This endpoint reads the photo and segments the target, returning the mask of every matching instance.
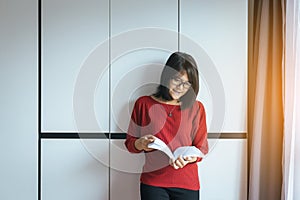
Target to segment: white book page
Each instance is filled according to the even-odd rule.
[[[182,146],[184,147],[180,147],[175,150],[174,153],[173,152],[175,158],[178,158],[181,154],[184,158],[186,156],[203,157],[204,157],[204,155],[199,149],[194,146]]]
[[[159,150],[163,152],[172,159],[177,159],[180,155],[184,157],[186,156],[203,157],[205,156],[199,149],[194,146],[187,146],[179,147],[172,153],[168,146],[161,140],[158,138],[156,138],[153,143],[148,144],[148,147],[151,148]]]
[[[163,141],[158,138],[156,138],[153,143],[148,144],[148,147],[151,148],[156,149],[162,151],[166,154],[172,159],[174,159],[174,158],[173,154],[169,148]]]

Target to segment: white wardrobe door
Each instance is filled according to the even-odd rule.
[[[180,40],[180,50],[191,53],[196,59],[198,63],[201,80],[201,89],[198,98],[204,103],[207,110],[208,126],[210,132],[246,132],[247,100],[247,0],[229,0],[219,1],[215,0],[207,1],[189,0],[191,1],[181,1]]]
[[[112,34],[111,43],[111,96],[112,100],[111,127],[112,132],[126,132],[132,108],[132,105],[139,96],[147,94],[152,94],[155,90],[158,83],[159,83],[161,70],[171,52],[176,51],[178,47],[178,39],[177,35],[178,23],[177,19],[178,9],[177,1],[170,0],[162,1],[157,0],[151,1],[144,1],[132,0],[126,1],[125,6],[123,1],[119,0],[111,0],[111,30]]]
[[[116,139],[117,140],[112,139],[111,142],[111,156],[110,183],[111,191],[110,198],[111,200],[126,199],[139,199],[139,193],[140,173],[142,169],[144,162],[144,154],[132,154],[127,151],[124,145],[124,140]]]
[[[111,100],[111,122],[112,138],[115,133],[122,133],[127,132],[128,125],[134,101],[140,96],[152,94],[155,91],[160,79],[161,70],[170,54],[178,49],[178,36],[177,32],[178,28],[178,2],[173,0],[159,1],[160,0],[148,1],[129,0],[125,2],[120,0],[111,0],[111,31],[112,35],[111,42]],[[111,200],[128,199],[139,199],[139,174],[142,168],[144,159],[142,154],[132,154],[127,151],[124,145],[124,140],[111,140],[111,169],[110,173],[111,179],[111,195],[110,193]]]
[[[1,129],[0,150],[1,165],[0,166],[0,199],[8,199],[12,200],[25,199],[37,200],[37,182],[38,177],[37,172],[37,124],[37,84],[37,51],[37,1],[1,1],[0,6],[0,44],[0,89],[1,93],[0,102],[0,125]]]
[[[99,125],[102,131],[108,131],[108,81],[107,74],[104,70],[108,63],[108,11],[109,13],[108,1],[90,0],[42,0],[42,131],[63,131],[63,132],[80,130],[87,131],[99,131]],[[100,87],[102,94],[101,99],[95,103],[95,90]],[[101,112],[95,110],[96,105]]]
[[[246,121],[247,119],[247,0],[203,1],[192,0],[190,1],[181,1],[180,8],[180,50],[192,54],[195,58],[198,64],[200,75],[200,91],[197,99],[203,102],[206,109],[207,121],[209,132],[226,134],[226,132],[233,133],[243,133],[247,131]],[[247,139],[209,139],[210,151],[206,158],[199,164],[201,187],[201,199],[246,199],[247,195]]]
[[[236,200],[247,199],[247,139],[221,139],[215,144],[214,144],[213,148],[204,160],[198,164],[199,168],[200,188],[201,186],[200,193],[201,199],[225,199]],[[209,140],[210,145],[211,144],[215,143],[211,140]]]
[[[84,199],[93,200],[108,200],[109,182],[108,153],[108,140],[96,139],[67,139],[63,140],[51,139],[51,140],[42,140],[42,200],[80,200]]]

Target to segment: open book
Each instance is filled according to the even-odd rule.
[[[204,155],[199,149],[194,146],[186,146],[178,147],[173,153],[170,149],[163,141],[158,138],[156,138],[153,143],[148,144],[148,147],[151,148],[159,150],[163,152],[171,159],[176,160],[180,155],[184,157],[187,156],[204,157]]]

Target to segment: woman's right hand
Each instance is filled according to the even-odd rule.
[[[156,137],[152,135],[146,135],[136,140],[134,144],[135,144],[136,149],[140,150],[149,151],[153,150],[152,148],[148,148],[148,144],[154,142],[154,141]]]

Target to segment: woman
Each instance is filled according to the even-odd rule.
[[[145,162],[140,179],[140,192],[142,200],[162,200],[166,199],[199,200],[199,195],[200,183],[199,183],[197,162],[201,161],[202,158],[193,156],[179,157],[175,160],[171,160],[164,154],[160,151],[149,148],[148,145],[158,138],[165,142],[172,151],[181,146],[194,146],[199,149],[205,154],[208,152],[207,134],[205,110],[203,104],[195,99],[199,90],[199,77],[196,62],[190,55],[180,52],[176,52],[170,55],[162,72],[160,83],[155,94],[148,96],[142,96],[136,101],[133,109],[125,143],[128,150],[133,153],[145,152]]]

